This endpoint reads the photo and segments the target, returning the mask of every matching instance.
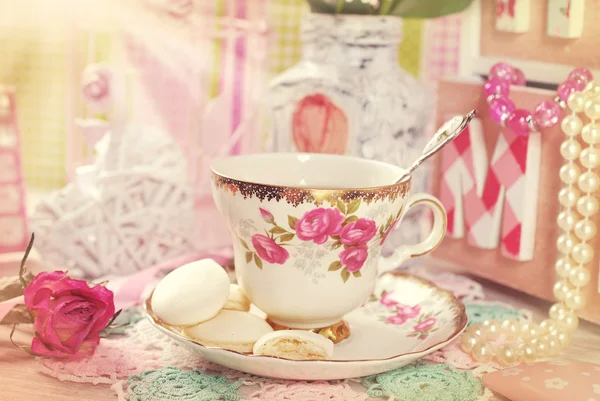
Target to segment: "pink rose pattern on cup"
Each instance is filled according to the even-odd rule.
[[[286,262],[289,257],[289,252],[284,248],[276,243],[275,240],[265,235],[259,234],[254,234],[252,237],[252,243],[259,258],[272,264],[282,264]]]
[[[378,240],[381,246],[400,217],[402,209],[394,216],[390,216],[386,223],[378,228],[374,220],[354,215],[361,205],[361,199],[355,199],[347,204],[338,199],[336,206],[331,208],[319,207],[305,213],[299,218],[288,216],[287,228],[278,225],[272,213],[263,207],[258,208],[261,218],[272,227],[263,234],[255,234],[251,236],[252,249],[244,239],[239,238],[241,244],[246,250],[246,263],[253,263],[262,270],[264,261],[271,264],[284,264],[290,256],[286,246],[293,245],[291,241],[295,238],[303,242],[309,241],[326,247],[331,251],[339,250],[338,259],[330,264],[328,271],[333,272],[339,271],[343,281],[347,282],[351,275],[355,277],[361,277],[361,270],[369,256],[368,244],[374,240]]]
[[[392,293],[384,292],[379,299],[378,302],[386,308],[386,312],[378,318],[388,324],[397,325],[412,324],[412,331],[406,336],[411,337],[416,337],[420,340],[426,339],[430,333],[437,331],[436,323],[439,312],[434,315],[430,313],[421,314],[421,307],[418,303],[412,306],[403,304],[397,301],[392,298]],[[370,302],[377,301],[377,297],[372,297]]]

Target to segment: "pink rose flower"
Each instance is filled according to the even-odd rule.
[[[386,240],[391,233],[395,228],[399,220],[397,219],[395,220],[394,220],[388,229],[384,234],[381,240],[380,245],[383,245]]]
[[[295,228],[298,238],[304,241],[312,241],[317,244],[322,244],[326,242],[329,236],[340,234],[344,217],[339,210],[330,208],[316,208],[304,214],[295,224]]]
[[[377,228],[373,220],[364,218],[360,218],[359,220],[347,224],[342,230],[340,234],[340,242],[345,245],[354,245],[365,244],[375,236],[377,232]]]
[[[66,276],[66,272],[60,271],[39,273],[24,290],[24,298],[25,304],[34,317],[34,326],[36,333],[31,346],[31,351],[36,354],[44,356],[61,357],[82,357],[92,355],[100,339],[99,334],[108,325],[115,313],[113,293],[102,285],[97,285],[90,288],[85,281],[72,279]]]
[[[274,264],[282,264],[286,262],[289,257],[289,252],[283,247],[279,245],[273,240],[265,235],[259,234],[253,234],[251,241],[253,245],[256,252],[261,259],[269,263]]]
[[[346,267],[347,272],[355,272],[360,270],[363,266],[368,256],[368,250],[367,246],[363,246],[351,247],[343,250],[339,255],[341,264]]]
[[[435,324],[436,320],[436,318],[432,317],[426,319],[414,326],[414,330],[416,331],[423,332],[428,330]]]
[[[390,298],[392,293],[384,293],[380,299],[380,303],[387,307],[392,307],[398,304],[398,302]]]
[[[83,98],[87,106],[94,111],[99,112],[107,112],[110,105],[110,90],[111,72],[106,66],[93,64],[86,67],[82,74],[82,81],[81,85]]]
[[[398,303],[396,313],[407,318],[413,318],[419,315],[421,308],[420,310],[420,305],[409,306],[404,304]]]
[[[267,223],[271,223],[272,224],[274,222],[274,218],[272,214],[264,208],[260,207],[259,209],[261,216]]]

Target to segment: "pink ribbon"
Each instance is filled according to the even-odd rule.
[[[225,249],[219,252],[204,254],[199,253],[186,255],[151,267],[137,272],[125,277],[112,280],[108,283],[108,287],[115,287],[114,291],[114,301],[116,310],[129,308],[139,303],[146,289],[157,277],[159,272],[166,270],[172,270],[187,263],[206,258],[210,258],[222,265],[229,263],[231,256],[231,249]],[[0,303],[0,322],[17,305],[24,304],[24,300],[23,295]]]
[[[121,280],[118,284],[118,289],[114,290],[115,296],[114,300],[116,310],[132,307],[140,302],[145,290],[156,278],[159,272],[163,270],[172,270],[177,267],[200,259],[209,258],[214,260],[219,264],[223,265],[229,262],[231,257],[231,251],[228,249],[218,253],[208,254],[194,254],[186,255],[152,267],[139,271]]]
[[[22,304],[24,303],[24,299],[23,296],[19,296],[5,301],[0,303],[0,321],[2,321],[6,315],[8,315],[13,308],[17,305]]]

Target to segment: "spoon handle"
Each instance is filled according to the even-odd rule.
[[[433,136],[424,148],[421,155],[410,167],[395,183],[397,184],[403,180],[408,176],[426,160],[435,154],[450,142],[456,138],[469,124],[476,114],[476,110],[473,110],[464,116],[458,116],[453,118],[444,124]]]

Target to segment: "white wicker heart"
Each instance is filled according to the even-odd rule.
[[[187,172],[187,162],[182,151],[169,135],[155,128],[130,125],[106,134],[96,145],[97,158],[93,164],[79,168],[73,182],[49,196],[38,205],[31,222],[36,238],[36,247],[43,258],[57,268],[68,269],[71,275],[93,278],[108,275],[124,275],[194,251],[194,196]]]

